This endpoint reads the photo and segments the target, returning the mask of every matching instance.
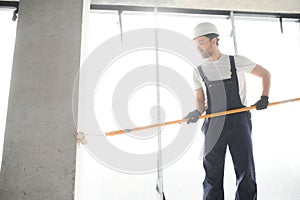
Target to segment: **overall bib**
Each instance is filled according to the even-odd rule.
[[[207,119],[203,122],[202,130],[205,135],[205,150],[203,160],[203,164],[206,174],[203,184],[204,193],[203,197],[204,200],[223,200],[224,198],[223,180],[224,176],[224,169],[226,150],[228,145],[232,158],[236,177],[236,184],[237,188],[235,198],[237,200],[257,200],[257,190],[255,178],[255,172],[252,147],[251,130],[252,132],[251,115],[250,111]],[[229,79],[213,81],[208,80],[200,66],[197,68],[206,86],[208,108],[206,109],[206,114],[227,110],[245,107],[241,102],[239,91],[238,78],[237,76],[234,57],[230,56],[231,77]]]

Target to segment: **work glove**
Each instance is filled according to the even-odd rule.
[[[256,110],[260,110],[265,109],[268,107],[269,101],[268,102],[269,97],[267,96],[261,96],[260,100],[259,100],[253,105],[256,106]]]
[[[202,115],[201,114],[197,109],[191,112],[185,117],[183,118],[188,119],[187,124],[191,123],[195,123],[200,119],[198,118]]]

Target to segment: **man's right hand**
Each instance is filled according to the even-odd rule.
[[[199,110],[195,110],[191,112],[185,117],[184,118],[184,119],[188,119],[187,122],[187,124],[191,123],[195,123],[200,119],[198,118],[202,115],[201,114]]]

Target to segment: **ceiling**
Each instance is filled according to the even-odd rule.
[[[243,11],[252,12],[282,13],[300,14],[300,0],[208,0],[148,0],[90,0],[92,5],[93,4],[121,5],[138,6],[147,6],[179,8],[192,9],[217,10]]]
[[[174,8],[193,9],[200,10],[233,11],[249,12],[270,13],[275,13],[296,14],[300,14],[300,0],[208,0],[147,0],[88,0],[91,4],[98,5],[117,5],[134,6],[155,7]],[[11,3],[19,2],[19,0],[10,0],[6,1],[0,0],[0,4],[2,5],[5,3]]]

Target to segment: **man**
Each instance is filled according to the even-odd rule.
[[[250,73],[261,78],[262,84],[261,97],[255,104],[257,110],[267,109],[268,104],[268,100],[270,85],[270,73],[263,67],[242,56],[237,55],[233,56],[224,55],[220,51],[218,46],[219,40],[219,33],[216,27],[210,23],[201,23],[194,28],[194,40],[200,53],[205,60],[194,73],[195,91],[196,95],[197,109],[186,116],[188,119],[187,123],[195,123],[204,112],[211,113],[244,107],[246,106],[246,89],[244,73]],[[235,200],[253,200],[257,199],[257,189],[255,175],[255,170],[253,157],[251,133],[252,129],[251,120],[251,113],[248,111],[235,114],[207,119],[203,122],[202,129],[205,135],[205,150],[203,160],[203,165],[206,173],[203,185],[204,192],[203,197],[204,200],[224,200],[223,182],[226,149],[228,145],[233,162],[236,175],[236,180],[237,188]],[[204,89],[203,82],[206,89]]]

